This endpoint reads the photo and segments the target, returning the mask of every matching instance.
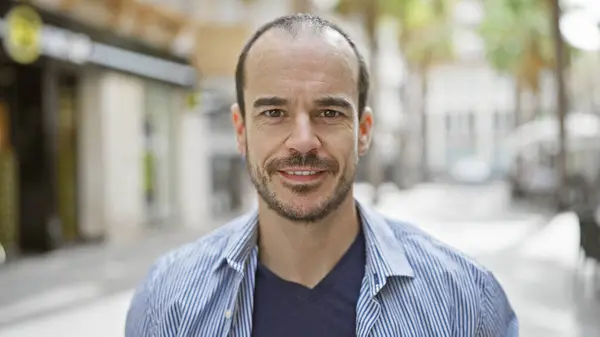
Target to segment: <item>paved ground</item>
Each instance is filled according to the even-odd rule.
[[[168,250],[193,240],[205,233],[198,231],[180,231],[151,233],[138,242],[109,245],[100,244],[61,250],[52,253],[7,264],[0,267],[0,328],[21,323],[26,324],[33,319],[42,317],[54,312],[75,307],[131,289],[144,277],[153,261]],[[213,221],[220,224],[226,220]]]
[[[600,337],[600,292],[595,290],[589,268],[582,268],[578,274],[578,228],[576,215],[569,213],[555,215],[533,212],[512,205],[503,196],[506,192],[501,185],[465,188],[428,186],[412,191],[393,194],[378,207],[388,216],[414,222],[435,236],[475,257],[492,270],[503,285],[520,319],[522,337]],[[434,201],[434,203],[423,202],[415,206],[410,202],[417,198]],[[478,216],[470,216],[475,208]]]
[[[577,234],[576,220],[571,214],[563,214],[557,217],[516,207],[507,203],[504,187],[500,185],[470,188],[435,185],[426,185],[407,192],[389,192],[377,207],[386,215],[414,222],[437,237],[476,257],[493,271],[504,286],[520,318],[522,337],[600,337],[600,298],[594,299],[590,285],[573,276],[577,259]],[[47,337],[122,336],[123,320],[131,294],[131,289],[144,273],[151,261],[165,250],[188,240],[193,233],[180,233],[139,243],[135,248],[85,249],[75,254],[69,251],[46,258],[24,263],[5,270],[0,269],[0,288],[12,291],[0,291],[0,336],[7,337],[43,336]],[[78,275],[72,275],[71,270],[78,270]]]

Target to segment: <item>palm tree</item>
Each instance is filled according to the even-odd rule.
[[[560,28],[560,24],[561,10],[559,0],[552,0],[551,3],[552,14],[551,18],[556,60],[555,69],[554,67],[557,86],[557,104],[559,123],[559,146],[558,169],[560,182],[559,189],[556,191],[557,195],[557,199],[560,203],[561,208],[565,206],[561,197],[565,191],[567,182],[567,165],[566,132],[565,123],[567,112],[567,98],[565,86],[565,81],[566,55],[563,37]]]
[[[501,72],[507,73],[513,76],[515,80],[515,126],[528,121],[531,116],[527,117],[523,116],[521,100],[523,91],[528,90],[539,96],[541,73],[547,70],[554,70],[557,86],[557,106],[560,132],[559,143],[558,173],[560,178],[560,187],[557,193],[561,194],[566,182],[566,146],[565,123],[567,103],[564,74],[570,54],[574,50],[565,48],[559,26],[560,16],[560,9],[559,0],[486,0],[484,4],[486,14],[480,31],[486,43],[487,58],[491,65]],[[516,174],[521,174],[519,168]]]
[[[415,76],[420,80],[419,114],[419,120],[421,140],[421,153],[420,158],[421,180],[430,180],[430,175],[428,163],[429,152],[428,139],[428,119],[427,110],[429,78],[430,70],[438,64],[450,61],[454,54],[452,39],[453,39],[453,29],[452,14],[455,2],[451,0],[405,0],[403,1],[390,1],[393,5],[392,10],[400,22],[399,42],[407,64],[409,78]]]
[[[537,108],[539,108],[540,79],[542,72],[552,69],[555,63],[555,54],[552,48],[552,31],[549,18],[548,8],[541,6],[540,0],[486,0],[484,4],[485,15],[480,28],[480,33],[484,40],[487,60],[498,72],[508,74],[514,78],[514,128],[531,120],[539,111],[534,111],[534,115],[525,116],[523,109],[523,95],[527,89],[536,96]],[[523,175],[523,168],[519,161],[515,168],[517,179]]]
[[[552,69],[556,62],[555,52],[552,47],[553,43],[551,23],[548,19],[550,10],[539,0],[486,0],[484,4],[485,16],[480,28],[480,32],[485,42],[486,54],[489,64],[499,72],[509,74],[514,78],[515,86],[515,127],[526,122],[534,116],[524,116],[522,109],[522,98],[525,91],[529,89],[537,98],[537,104],[539,109],[540,80],[542,72]],[[541,111],[534,111],[535,114]]]
[[[366,13],[365,20],[372,54],[377,52],[377,44],[375,36],[375,28],[378,20],[384,15],[390,16],[399,22],[399,43],[409,68],[409,76],[417,76],[420,80],[420,98],[419,119],[421,138],[421,173],[424,180],[429,179],[429,172],[427,163],[428,153],[428,147],[427,143],[428,135],[427,115],[428,75],[431,68],[437,64],[451,59],[453,54],[452,45],[452,33],[451,20],[454,2],[453,0],[372,0],[368,1],[354,0],[341,0],[338,4],[337,11],[343,14]],[[399,164],[402,160],[402,156],[398,155]],[[402,141],[402,137],[398,138]]]

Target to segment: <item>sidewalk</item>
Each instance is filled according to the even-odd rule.
[[[504,287],[519,317],[522,336],[569,337],[585,337],[600,336],[600,293],[595,293],[591,275],[585,271],[577,274],[578,252],[578,229],[576,217],[570,213],[562,213],[552,219],[544,229],[514,249],[495,256],[487,256],[481,257],[482,262],[494,272]]]
[[[502,203],[502,189],[494,187],[461,188],[438,186],[426,186],[420,188],[390,195],[378,205],[379,210],[390,217],[409,221],[441,240],[477,259],[498,277],[519,317],[521,335],[529,337],[585,337],[600,336],[600,295],[593,296],[591,278],[589,273],[583,277],[576,277],[579,233],[576,216],[571,213],[554,214],[550,211],[525,204]],[[473,208],[487,210],[473,216]]]
[[[18,323],[24,320],[43,316],[48,313],[81,305],[91,301],[134,288],[143,278],[151,265],[159,256],[172,249],[202,236],[206,231],[183,229],[168,231],[156,231],[133,242],[122,244],[95,244],[58,250],[41,256],[23,258],[22,260],[9,263],[0,267],[0,327]],[[212,220],[213,225],[206,228],[215,228],[228,220]]]

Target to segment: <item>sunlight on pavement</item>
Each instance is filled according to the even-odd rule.
[[[386,217],[410,223],[422,229],[441,241],[473,256],[497,252],[508,249],[519,242],[535,229],[544,220],[543,216],[536,214],[526,215],[516,219],[504,220],[468,221],[447,221],[448,210],[460,213],[458,207],[448,206],[450,201],[445,199],[441,193],[434,193],[433,188],[423,188],[417,191],[400,193],[388,196],[379,203],[376,209]],[[487,201],[488,205],[498,204],[499,198],[494,198],[493,200]],[[469,209],[461,208],[463,214],[474,213]],[[480,202],[474,208],[482,208],[485,202]]]
[[[525,336],[530,336],[526,333],[529,329],[534,330],[543,329],[552,331],[552,336],[563,336],[561,337],[577,336],[578,324],[577,320],[573,312],[572,308],[559,308],[553,309],[542,305],[538,305],[534,303],[528,303],[525,305],[520,304],[518,300],[513,303],[517,312],[520,322],[527,322],[521,329],[522,334]],[[553,327],[550,329],[547,327]]]
[[[129,291],[124,293],[119,294],[96,301],[91,304],[64,311],[41,319],[0,330],[1,337],[30,337],[34,336],[53,337],[100,337],[115,336],[124,336],[125,319],[127,311],[133,292]]]
[[[479,223],[467,223],[460,225],[464,228],[454,229],[457,224],[446,224],[442,226],[438,226],[438,231],[430,232],[434,235],[439,235],[439,239],[461,250],[470,255],[475,256],[500,252],[507,250],[522,240],[538,226],[540,220],[536,217],[532,217],[524,220],[518,220],[491,222],[483,224]],[[424,229],[429,232],[429,227]]]
[[[50,290],[46,292],[28,297],[20,301],[0,308],[0,324],[5,324],[12,321],[20,319],[27,316],[38,314],[56,307],[73,304],[85,300],[96,298],[100,295],[100,290],[97,284],[93,283],[81,283]]]
[[[520,252],[524,257],[542,260],[550,260],[570,269],[574,268],[577,262],[579,247],[579,229],[577,216],[573,213],[561,213],[553,218],[543,231],[527,242],[527,244],[520,248]]]

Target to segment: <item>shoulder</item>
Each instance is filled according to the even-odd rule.
[[[407,257],[417,276],[427,277],[429,274],[442,272],[475,279],[488,276],[492,273],[474,258],[451,246],[441,241],[417,226],[409,223],[389,219],[385,219],[395,235],[396,239],[400,241],[405,250]]]
[[[493,335],[514,336],[518,328],[517,318],[503,288],[493,273],[475,259],[444,243],[412,224],[386,219],[396,239],[401,243],[408,261],[413,270],[414,278],[407,285],[410,293],[417,294],[423,307],[429,308],[433,305],[438,312],[444,311],[448,320],[458,322],[469,316],[469,330],[476,331],[478,335]]]
[[[240,230],[248,222],[238,218],[192,243],[187,244],[171,251],[159,258],[153,265],[145,278],[137,287],[128,310],[125,329],[125,336],[130,337],[152,336],[158,334],[163,336],[164,329],[170,330],[178,328],[182,322],[182,317],[186,316],[192,312],[201,310],[219,291],[219,287],[224,276],[215,272],[231,239],[232,235]]]
[[[159,258],[152,267],[148,276],[148,280],[152,282],[156,290],[160,292],[160,288],[188,284],[199,277],[207,278],[211,276],[213,271],[217,269],[224,258],[225,251],[232,241],[233,234],[237,233],[247,224],[246,217],[242,216],[231,221],[193,242],[191,242],[168,252]]]
[[[412,224],[386,219],[395,236],[401,243],[405,251],[406,257],[413,270],[415,278],[417,284],[423,285],[430,289],[442,291],[452,294],[453,298],[445,298],[452,302],[460,301],[478,306],[484,303],[486,297],[490,295],[490,289],[497,293],[502,291],[501,287],[493,272],[472,257],[434,237],[430,234]]]
[[[217,293],[227,277],[229,277],[224,268],[219,268],[224,261],[224,257],[228,248],[236,238],[236,234],[243,230],[249,224],[247,215],[235,219],[195,241],[175,249],[161,256],[152,266],[146,277],[138,286],[134,295],[130,309],[130,316],[141,315],[154,321],[152,325],[160,324],[156,320],[168,311],[173,318],[193,309],[192,303],[197,306],[210,300]]]

